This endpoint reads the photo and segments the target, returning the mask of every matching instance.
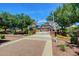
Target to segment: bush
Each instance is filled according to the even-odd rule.
[[[67,36],[67,29],[63,28],[65,29],[61,29],[62,32],[60,34],[64,36]]]
[[[77,44],[77,34],[74,32],[70,34],[71,39],[70,40],[72,44]]]
[[[5,39],[5,35],[0,35],[0,39]]]
[[[59,44],[60,50],[65,51],[66,47],[64,44],[61,44],[60,46]]]
[[[26,28],[24,28],[24,33],[27,34],[28,34],[28,29]]]
[[[29,29],[28,31],[28,35],[32,35],[32,33]]]
[[[11,33],[15,35],[16,33],[16,31],[11,31]]]
[[[36,32],[35,28],[32,32],[34,35]]]

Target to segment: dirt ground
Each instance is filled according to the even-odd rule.
[[[60,46],[59,48],[58,45],[62,44],[66,45],[66,42],[61,40],[58,40],[57,44],[56,42],[54,42],[52,43],[53,55],[56,56],[77,56],[77,55],[73,50],[73,49],[69,48],[71,47],[66,46],[65,51],[60,50]]]
[[[52,48],[52,52],[54,56],[77,56],[77,55],[73,49],[68,46],[65,47],[65,51],[62,51],[59,46],[60,45],[67,45],[67,42],[70,42],[68,38],[64,38],[63,36],[59,37],[57,34],[57,42],[56,42],[52,40]],[[53,32],[51,35],[52,39],[54,38],[52,37],[55,37]]]

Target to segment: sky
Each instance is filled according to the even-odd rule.
[[[58,8],[61,4],[56,3],[58,4],[55,3],[0,3],[0,12],[4,11],[8,12],[12,14],[18,14],[23,13],[28,15],[35,20],[38,24],[39,25],[43,24],[43,23],[47,22],[46,17],[50,15],[51,11],[55,11],[57,7]]]

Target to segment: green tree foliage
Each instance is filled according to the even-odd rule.
[[[29,18],[29,16],[22,13],[23,14],[18,14],[14,15],[7,12],[2,12],[1,14],[0,12],[0,16],[2,19],[0,22],[0,28],[4,29],[6,33],[7,29],[11,29],[16,31],[16,28],[21,29],[23,32],[23,29],[28,27],[28,26],[32,24],[32,22],[34,22],[33,18],[32,20],[30,16]]]
[[[61,28],[69,27],[70,26],[76,22],[79,22],[78,18],[79,20],[79,4],[74,3],[72,4],[63,4],[62,6],[58,6],[60,7],[56,9],[53,14],[51,14],[46,18],[49,20],[53,20],[53,16],[54,14],[54,18],[55,22],[56,22],[60,25],[58,26],[61,26]]]

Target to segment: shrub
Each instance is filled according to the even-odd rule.
[[[33,29],[32,33],[35,34],[36,33],[36,29]]]
[[[63,28],[59,30],[61,30],[61,33],[60,34],[64,36],[68,35],[67,34],[67,29]]]
[[[60,50],[65,51],[66,49],[66,45],[63,44],[59,45],[60,49]]]
[[[0,35],[0,39],[5,39],[5,35]]]
[[[29,29],[28,31],[28,35],[32,35],[32,33]]]
[[[28,29],[26,28],[24,28],[24,33],[27,34],[28,34]]]
[[[77,44],[77,34],[74,32],[70,34],[71,39],[70,40],[72,44]]]
[[[11,33],[15,35],[16,33],[16,31],[11,31]]]

